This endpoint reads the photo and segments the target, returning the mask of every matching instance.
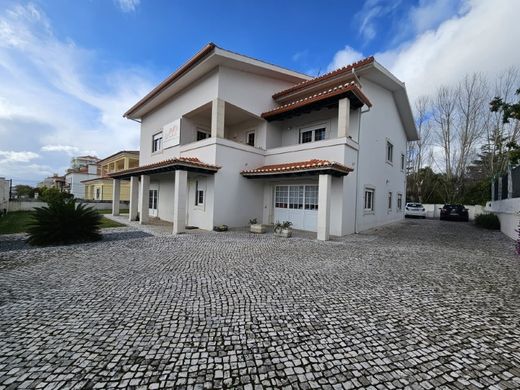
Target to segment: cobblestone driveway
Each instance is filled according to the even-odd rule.
[[[520,261],[513,254],[513,243],[499,234],[480,230],[468,224],[409,220],[388,228],[327,243],[303,239],[276,239],[270,235],[252,236],[247,233],[222,233],[192,234],[176,237],[134,237],[86,245],[41,249],[10,249],[0,240],[0,388],[203,388],[257,388],[334,389],[365,388],[374,389],[487,388],[520,389]]]

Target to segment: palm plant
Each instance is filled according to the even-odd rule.
[[[67,244],[100,240],[102,236],[99,231],[101,220],[101,216],[93,209],[82,204],[76,205],[73,199],[70,199],[61,201],[49,203],[49,207],[36,208],[33,221],[28,229],[29,236],[28,241],[31,245],[43,245]]]

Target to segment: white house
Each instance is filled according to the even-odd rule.
[[[371,57],[315,78],[223,49],[210,43],[126,112],[124,117],[141,122],[140,166],[109,175],[114,179],[114,214],[118,214],[120,180],[131,180],[129,219],[147,223],[150,216],[173,222],[173,233],[183,232],[187,224],[207,230],[222,223],[234,227],[245,226],[252,217],[266,224],[288,220],[297,229],[317,232],[318,239],[328,240],[329,234],[341,236],[402,219],[405,199],[405,158],[407,142],[418,138],[404,84]]]
[[[73,194],[76,199],[85,199],[86,196],[85,191],[85,185],[83,181],[94,179],[99,177],[98,166],[97,164],[99,160],[97,157],[91,156],[81,156],[71,159],[71,167],[65,175],[65,180],[66,184],[65,186],[69,193]]]

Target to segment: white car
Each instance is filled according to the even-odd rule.
[[[426,218],[426,211],[424,207],[421,203],[406,203],[405,208],[405,217],[413,217]]]

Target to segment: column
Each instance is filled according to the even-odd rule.
[[[120,179],[113,179],[112,194],[112,215],[117,217],[120,213],[120,187],[121,183]]]
[[[213,100],[212,105],[211,128],[211,137],[225,138],[224,137],[225,101],[217,98]]]
[[[140,216],[139,223],[144,224],[148,223],[149,219],[149,193],[150,177],[147,175],[141,175],[140,186],[139,196],[140,212]]]
[[[263,208],[262,219],[261,223],[266,225],[271,223],[272,219],[273,207],[273,185],[269,182],[264,184],[264,197],[263,202],[264,200]]]
[[[331,185],[332,179],[331,175],[325,174],[320,174],[319,177],[318,200],[317,240],[329,240],[330,224],[330,215],[331,193]]]
[[[187,171],[179,170],[175,170],[174,197],[174,207],[173,234],[177,234],[185,232],[186,220],[187,189]]]
[[[339,100],[338,111],[338,137],[349,137],[350,107],[350,101],[347,97]]]
[[[137,219],[138,209],[139,181],[139,180],[137,176],[132,176],[130,180],[130,191],[129,214],[129,221],[134,221]]]

